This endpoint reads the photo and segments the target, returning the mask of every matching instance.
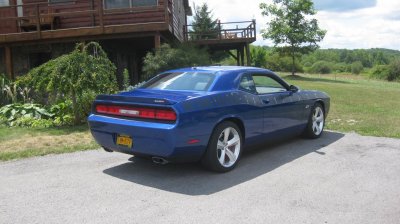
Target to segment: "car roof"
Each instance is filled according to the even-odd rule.
[[[172,70],[167,71],[170,72],[187,72],[194,71],[213,72],[220,72],[220,74],[224,74],[223,72],[235,71],[238,72],[250,71],[257,72],[267,72],[272,73],[271,71],[266,69],[254,67],[236,66],[200,66],[198,67],[191,67],[178,69]]]

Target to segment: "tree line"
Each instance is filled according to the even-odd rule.
[[[297,58],[295,65],[296,71],[302,72],[322,74],[337,73],[349,73],[356,74],[365,73],[375,78],[385,79],[390,81],[395,80],[400,78],[400,74],[388,74],[395,72],[397,64],[400,64],[400,51],[387,49],[375,48],[371,49],[356,49],[352,50],[346,49],[319,49],[307,54],[305,54]],[[252,65],[258,67],[262,67],[270,69],[274,71],[291,72],[292,68],[291,58],[281,54],[272,47],[264,46],[251,46]]]

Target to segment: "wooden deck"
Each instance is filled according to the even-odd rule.
[[[129,34],[133,35],[137,34],[141,35],[146,32],[162,32],[169,33],[180,41],[184,41],[184,32],[183,28],[186,16],[185,12],[180,8],[184,7],[179,1],[171,0],[158,0],[157,5],[115,9],[106,9],[103,0],[77,0],[65,3],[51,3],[41,0],[24,0],[24,5],[13,5],[0,7],[0,46],[5,46],[18,45],[24,43],[31,43],[52,41],[53,42],[69,40],[78,40],[83,38],[92,39],[95,37]]]
[[[185,40],[192,43],[196,45],[207,47],[211,51],[228,51],[237,61],[237,65],[245,65],[244,59],[245,55],[247,60],[247,65],[251,65],[249,49],[249,44],[256,41],[256,20],[250,21],[230,22],[222,23],[218,22],[218,28],[216,31],[208,32],[196,32],[192,31],[192,25],[188,25],[186,29],[185,36]],[[236,50],[237,54],[235,55],[231,54],[230,50]]]

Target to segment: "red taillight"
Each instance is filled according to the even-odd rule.
[[[148,119],[155,119],[160,120],[175,121],[176,119],[176,113],[171,109],[146,108],[136,107],[121,106],[111,105],[96,105],[96,112],[102,114],[106,114],[120,116],[130,117],[134,117]]]

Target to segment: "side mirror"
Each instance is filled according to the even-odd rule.
[[[298,92],[299,90],[299,88],[298,87],[294,85],[290,85],[289,90],[293,92],[294,93]]]

